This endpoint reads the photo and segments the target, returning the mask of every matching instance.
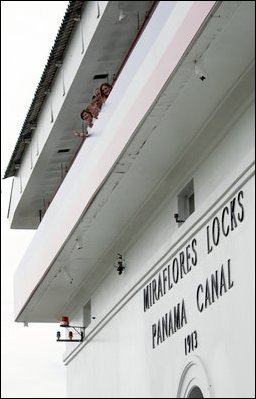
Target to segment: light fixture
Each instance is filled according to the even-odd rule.
[[[24,137],[24,143],[26,144],[30,144],[31,142],[31,136],[26,136],[28,137]]]
[[[82,245],[81,241],[78,237],[75,241],[75,249],[78,250],[82,249],[83,248]]]
[[[120,10],[118,20],[120,23],[125,17],[126,19],[126,16],[123,10],[121,8]]]
[[[203,82],[207,77],[207,73],[206,73],[204,64],[201,58],[198,59],[194,61],[195,65],[195,75]]]
[[[63,62],[61,61],[56,61],[55,64],[56,67],[59,68],[63,65]]]
[[[68,283],[69,281],[69,284],[72,284],[73,282],[73,278],[66,269],[67,268],[63,268],[62,270],[64,278],[65,278]]]
[[[175,213],[174,216],[176,223],[182,223],[186,220],[180,219],[179,218],[179,214],[177,213]]]
[[[121,275],[125,269],[126,267],[126,263],[123,257],[119,252],[117,255],[117,258],[115,262],[114,261],[114,266],[117,270],[119,275]]]
[[[62,316],[60,321],[60,325],[61,327],[65,327],[69,326],[69,318],[66,316]]]
[[[30,128],[30,130],[35,130],[37,126],[37,123],[35,122],[30,122],[29,126]]]
[[[73,19],[75,22],[79,22],[81,20],[81,16],[78,14],[74,16]]]
[[[82,342],[84,338],[84,332],[86,327],[82,326],[73,326],[69,324],[69,320],[68,316],[62,316],[60,320],[60,327],[63,327],[67,329],[68,331],[68,339],[61,339],[61,332],[57,330],[57,335],[56,333],[58,343],[59,342]],[[74,335],[74,332],[78,334],[80,337],[80,339],[73,339]]]
[[[97,1],[97,17],[95,18],[99,18],[100,16],[100,10],[99,1]]]

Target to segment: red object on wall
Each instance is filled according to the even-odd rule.
[[[60,326],[66,327],[64,326],[69,326],[69,318],[66,316],[62,316],[60,322]]]

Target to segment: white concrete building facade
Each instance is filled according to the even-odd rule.
[[[5,175],[14,178],[8,215],[12,228],[33,228],[37,231],[15,274],[15,313],[17,322],[55,322],[65,315],[70,318],[67,328],[60,327],[61,338],[70,342],[55,344],[66,346],[63,361],[67,368],[68,397],[255,397],[255,235],[255,184],[254,98],[255,52],[254,47],[255,3],[250,1],[83,2],[71,1]],[[84,141],[72,135],[72,131],[81,129],[80,113],[96,86],[108,79],[113,88],[98,117],[88,129],[89,136]],[[64,334],[73,331],[73,340]]]

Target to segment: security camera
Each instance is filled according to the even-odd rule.
[[[201,61],[199,62],[200,61],[195,61],[195,74],[202,82],[207,78],[207,74]]]
[[[117,270],[119,275],[121,275],[125,269],[126,267],[126,263],[123,257],[120,253],[117,254],[118,256],[114,264],[114,266]]]

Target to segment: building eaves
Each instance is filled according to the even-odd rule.
[[[37,120],[45,100],[51,89],[57,71],[63,60],[66,49],[72,33],[76,26],[82,11],[83,6],[88,2],[84,1],[78,1],[70,1],[63,19],[53,46],[36,91],[19,136],[10,160],[3,178],[7,178],[15,175],[16,170],[18,169],[22,159],[22,157],[26,148],[26,143],[31,140],[32,135],[37,123]]]

